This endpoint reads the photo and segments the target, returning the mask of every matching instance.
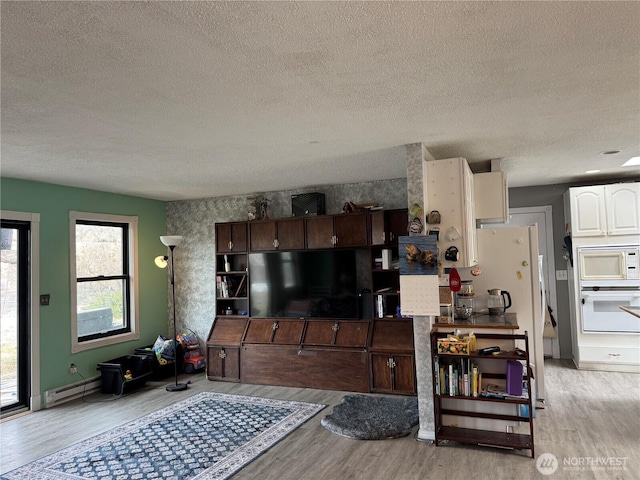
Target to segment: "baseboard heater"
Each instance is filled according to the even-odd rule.
[[[101,376],[96,376],[75,383],[53,389],[45,392],[45,408],[49,408],[81,397],[97,391],[101,389]]]

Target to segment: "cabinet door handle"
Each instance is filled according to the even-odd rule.
[[[234,242],[230,241],[229,240],[228,245],[229,250],[232,250],[233,248],[233,243]]]
[[[394,236],[393,232],[390,232],[389,237],[389,241],[393,241],[394,240]]]
[[[273,331],[277,330],[279,326],[277,321],[272,324],[272,329]]]
[[[221,349],[218,355],[220,359],[221,358],[222,359],[226,358],[226,353],[224,349]]]
[[[391,369],[395,368],[396,365],[395,362],[392,357],[389,357],[388,361],[387,362],[388,367]]]
[[[335,333],[336,332],[340,329],[340,326],[338,322],[335,322],[332,327],[332,329]]]
[[[382,232],[382,243],[385,243],[386,241],[386,232]]]
[[[279,241],[278,239],[274,239],[273,244],[274,247],[277,248],[279,247]]]

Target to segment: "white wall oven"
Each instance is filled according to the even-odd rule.
[[[639,271],[640,245],[625,245],[623,246],[591,246],[578,248],[578,261],[582,326],[583,332],[628,333],[640,333],[640,319],[622,310],[619,306],[640,308],[640,280]]]

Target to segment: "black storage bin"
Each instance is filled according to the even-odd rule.
[[[104,362],[98,363],[97,368],[101,372],[102,388],[102,393],[122,394],[143,386],[152,375],[152,365],[148,356],[144,355],[128,355]],[[127,370],[131,370],[132,380],[125,380],[125,374]]]
[[[174,364],[172,359],[166,358],[167,362],[166,364],[161,364],[158,359],[156,354],[153,350],[153,345],[141,348],[136,348],[134,352],[138,355],[143,355],[148,357],[152,371],[152,380],[160,380],[166,378],[175,374]],[[178,342],[178,373],[180,373],[182,369],[182,361],[183,355],[181,346]]]

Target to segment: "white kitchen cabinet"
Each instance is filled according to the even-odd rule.
[[[453,158],[426,162],[425,185],[425,214],[437,209],[441,216],[441,224],[426,224],[427,231],[438,231],[438,246],[440,253],[440,261],[447,267],[454,265],[461,267],[468,267],[478,264],[475,222],[476,221],[475,208],[474,177],[465,158]],[[444,253],[451,247],[456,247],[458,251],[458,260],[454,262],[445,260]]]
[[[605,186],[605,202],[607,218],[607,233],[610,235],[619,235],[640,234],[640,183],[626,183]]]
[[[480,220],[484,223],[507,223],[509,216],[509,209],[508,194],[507,177],[506,172],[496,171],[494,172],[474,174],[475,209],[476,219]]]
[[[572,237],[580,237],[616,235],[635,235],[640,234],[640,183],[624,183],[618,184],[577,187],[569,188],[569,197],[571,217],[570,222],[570,229]]]
[[[620,183],[608,185],[596,185],[584,187],[569,188],[569,195],[571,218],[570,228],[572,237],[600,237],[610,235],[640,235],[640,183]]]

